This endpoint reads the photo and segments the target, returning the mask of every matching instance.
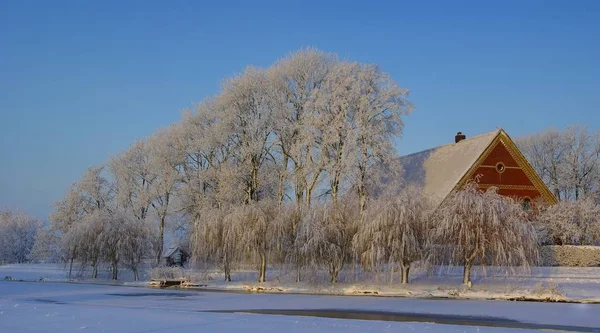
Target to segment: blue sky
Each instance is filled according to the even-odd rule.
[[[562,128],[569,124],[587,124],[593,129],[600,127],[600,1],[364,1],[353,3],[346,1],[252,1],[204,3],[197,1],[0,1],[0,206],[24,210],[42,219],[46,218],[53,202],[61,198],[88,166],[102,163],[140,138],[180,119],[182,110],[217,92],[221,80],[242,70],[247,65],[267,66],[289,53],[305,46],[313,46],[351,60],[378,64],[402,86],[411,89],[410,99],[416,106],[415,112],[407,118],[403,137],[397,144],[399,152],[403,154],[450,142],[458,130],[469,136],[503,127],[514,137],[554,127]]]

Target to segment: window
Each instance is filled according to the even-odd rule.
[[[530,210],[531,206],[531,199],[527,197],[525,199],[524,197],[523,204],[523,209],[526,211]]]
[[[502,162],[498,162],[496,165],[496,171],[499,173],[503,173],[505,170],[505,166]]]

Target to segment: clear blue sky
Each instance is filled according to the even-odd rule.
[[[378,64],[402,86],[410,89],[416,111],[407,118],[403,140],[398,140],[398,151],[403,154],[450,142],[457,131],[464,131],[468,136],[502,127],[513,137],[574,123],[587,124],[594,129],[600,128],[600,1],[423,1],[401,2],[362,1],[351,4],[347,1],[247,1],[207,4],[201,1],[0,1],[0,206],[25,210],[42,219],[47,218],[52,202],[61,198],[88,166],[102,163],[132,142],[180,119],[182,110],[216,92],[221,80],[242,70],[248,64],[266,66],[292,51],[310,45],[352,60]]]

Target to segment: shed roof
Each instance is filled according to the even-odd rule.
[[[171,246],[163,251],[162,257],[165,258],[172,256],[177,250],[179,250],[184,253],[187,254],[187,252],[183,250],[180,246]]]

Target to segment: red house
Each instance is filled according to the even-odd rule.
[[[449,144],[404,156],[400,158],[403,168],[404,178],[407,183],[416,185],[422,188],[425,193],[440,203],[452,192],[460,189],[470,180],[476,180],[478,187],[484,190],[492,186],[498,188],[498,194],[519,198],[527,209],[532,201],[540,200],[549,204],[555,204],[557,200],[519,150],[513,141],[503,129],[498,130],[468,138],[460,132],[455,136],[454,143]]]

